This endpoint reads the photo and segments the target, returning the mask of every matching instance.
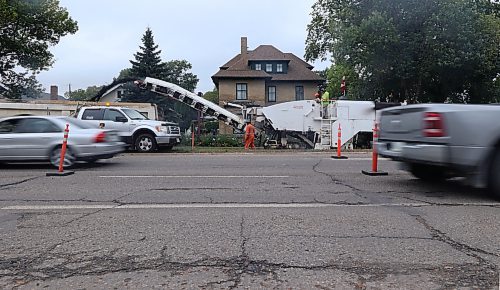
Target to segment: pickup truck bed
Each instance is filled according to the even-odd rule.
[[[379,122],[380,130],[377,145],[378,153],[382,156],[403,162],[408,170],[421,179],[434,180],[455,176],[464,176],[472,186],[483,188],[488,187],[496,196],[500,198],[500,106],[494,105],[429,104],[419,104],[385,109],[381,111]]]

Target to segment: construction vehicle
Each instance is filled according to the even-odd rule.
[[[212,116],[240,131],[244,130],[246,118],[254,120],[256,128],[267,136],[267,144],[271,147],[291,148],[302,147],[318,149],[328,149],[346,145],[351,147],[370,144],[372,131],[376,116],[377,105],[373,102],[367,101],[357,101],[339,100],[330,102],[328,106],[328,118],[321,117],[321,106],[315,100],[307,100],[287,102],[265,107],[252,107],[248,108],[240,105],[232,105],[242,109],[242,118],[226,109],[174,84],[149,77],[141,81],[135,81],[136,85],[151,92],[174,99],[208,115]],[[338,144],[337,134],[339,125],[342,131],[341,143]]]
[[[246,118],[255,120],[256,128],[267,135],[269,147],[292,148],[299,146],[317,149],[329,149],[338,147],[337,136],[339,125],[342,131],[341,146],[357,147],[370,144],[373,125],[376,119],[376,109],[398,104],[378,104],[368,101],[357,101],[339,100],[330,102],[328,106],[328,118],[321,117],[321,106],[314,100],[293,101],[265,107],[255,107],[247,108],[240,105],[232,105],[242,108],[242,118],[207,100],[174,84],[152,78],[146,78],[145,80],[135,82],[142,88],[184,103],[205,114],[213,116],[238,130],[244,130]]]

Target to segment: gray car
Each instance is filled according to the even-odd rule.
[[[77,119],[68,117],[34,116],[17,116],[0,119],[0,162],[15,161],[48,161],[55,166],[59,166],[61,149],[63,141],[64,131],[66,124],[69,124],[69,132],[67,145],[67,149],[64,160],[64,168],[72,167],[77,161],[86,161],[91,162],[101,159],[111,158],[124,150],[125,144],[119,141],[119,136],[115,131],[98,129]]]

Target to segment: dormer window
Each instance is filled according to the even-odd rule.
[[[256,63],[258,64],[255,64],[255,70],[262,70],[261,64],[260,63]]]
[[[276,70],[278,73],[282,73],[283,71],[283,64],[277,64],[277,66]]]
[[[272,64],[266,64],[266,72],[272,72],[273,68]]]

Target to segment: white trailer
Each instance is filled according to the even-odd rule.
[[[352,101],[344,100],[332,101],[329,105],[327,119],[321,116],[322,110],[321,105],[313,100],[304,100],[283,103],[257,109],[254,113],[256,120],[260,123],[259,127],[273,130],[281,133],[278,142],[280,146],[287,146],[287,144],[283,144],[284,139],[283,135],[288,135],[300,139],[310,147],[317,149],[329,149],[338,146],[338,131],[340,125],[341,131],[341,147],[354,139],[360,133],[364,133],[371,134],[374,125],[375,117],[375,103],[368,101]]]

